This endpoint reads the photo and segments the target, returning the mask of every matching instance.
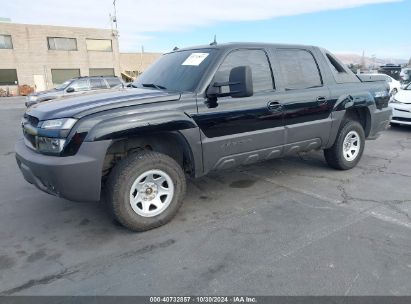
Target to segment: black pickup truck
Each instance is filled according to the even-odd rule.
[[[213,171],[275,158],[304,151],[323,149],[327,164],[334,168],[342,170],[353,168],[360,160],[366,139],[374,139],[390,123],[389,85],[380,78],[360,79],[325,49],[311,46],[246,43],[230,43],[181,49],[165,54],[135,81],[131,88],[41,103],[28,109],[22,121],[24,138],[16,143],[16,157],[18,165],[26,180],[45,192],[74,201],[99,201],[103,187],[107,192],[107,198],[113,215],[121,224],[135,231],[142,231],[157,227],[171,220],[181,206],[186,188],[186,177],[196,178]]]

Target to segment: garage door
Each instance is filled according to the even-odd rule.
[[[52,81],[54,85],[60,84],[69,79],[80,76],[80,69],[52,69],[51,71],[52,77]]]
[[[115,76],[114,69],[112,68],[91,68],[89,71],[89,75],[92,76]]]

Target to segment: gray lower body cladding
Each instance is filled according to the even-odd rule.
[[[391,119],[392,115],[392,108],[388,107],[382,109],[378,109],[374,106],[373,108],[369,107],[370,109],[371,114],[372,118],[369,135],[368,135],[367,139],[375,139],[379,136],[381,132],[387,128]]]
[[[60,157],[43,155],[31,150],[25,145],[23,140],[19,140],[15,147],[17,163],[25,179],[39,189],[47,193],[74,201],[99,201],[101,190],[101,174],[106,151],[112,140],[93,142],[84,142],[76,155],[67,157]]]

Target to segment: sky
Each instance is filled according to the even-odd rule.
[[[167,52],[176,46],[184,47],[211,43],[215,34],[219,43],[236,41],[310,44],[324,47],[336,53],[360,54],[364,51],[366,56],[380,58],[409,59],[411,55],[411,41],[409,33],[411,26],[411,0],[224,0],[116,0],[118,28],[120,35],[120,52],[133,52],[140,51],[143,45],[146,52]],[[68,1],[48,0],[15,0],[2,2],[0,16],[10,18],[17,23],[40,24],[110,28],[109,13],[113,14],[113,0],[72,0]]]

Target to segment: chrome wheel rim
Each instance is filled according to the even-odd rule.
[[[360,151],[360,148],[361,142],[359,134],[355,131],[350,131],[346,136],[343,142],[343,155],[346,161],[352,161],[356,159]]]
[[[161,170],[149,170],[140,175],[133,183],[130,190],[130,204],[133,210],[139,215],[145,217],[152,217],[161,214],[170,204],[173,198],[174,192],[174,185],[169,175]]]

